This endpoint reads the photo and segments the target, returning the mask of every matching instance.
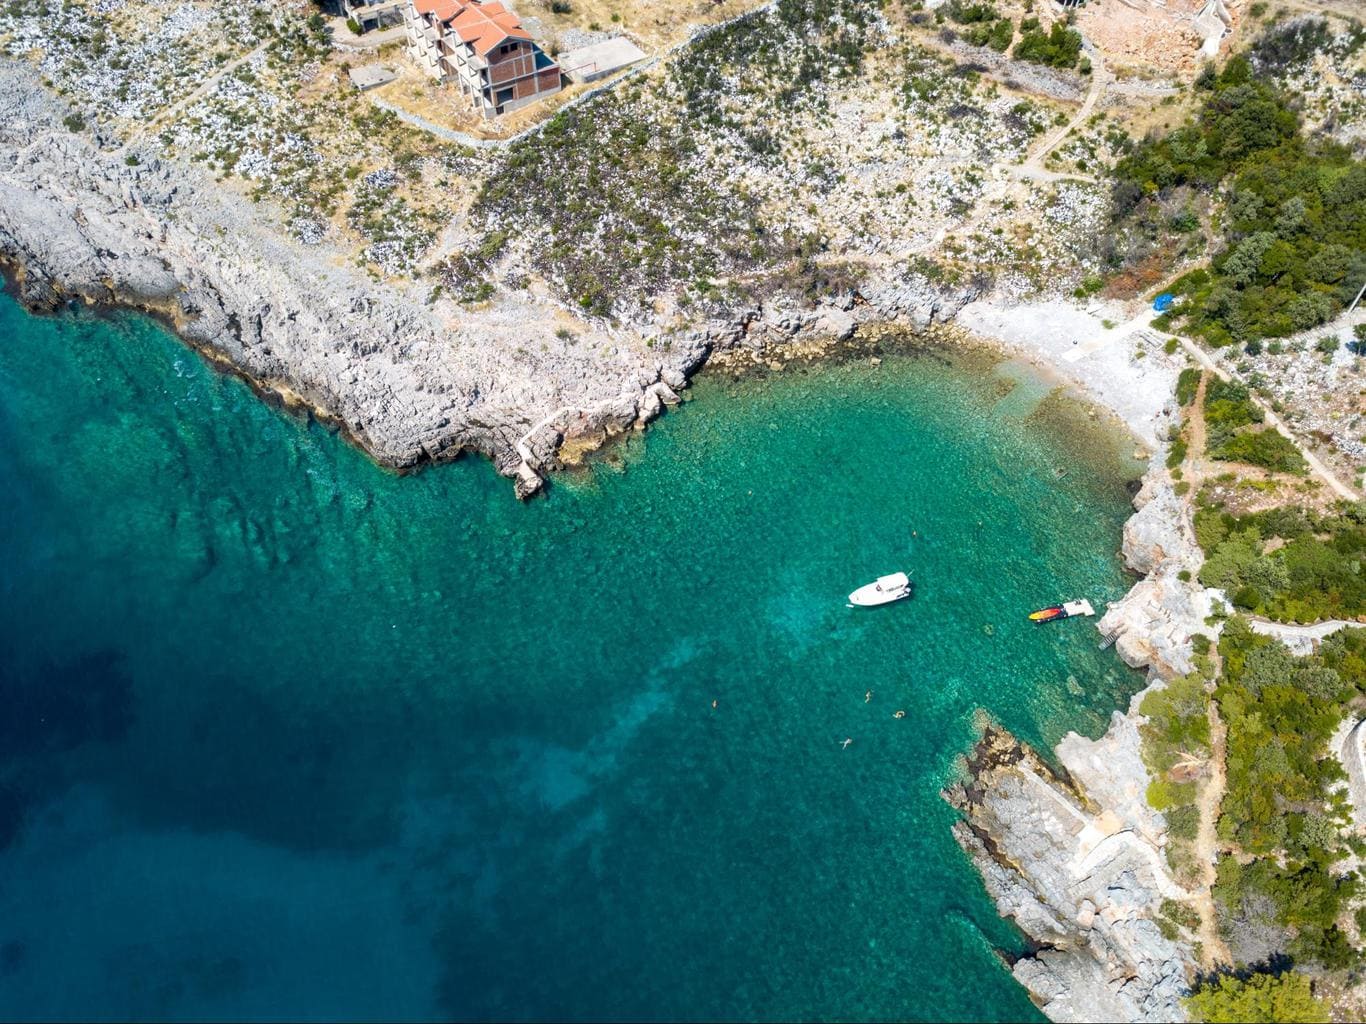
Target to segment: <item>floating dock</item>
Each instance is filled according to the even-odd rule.
[[[1079,599],[1039,610],[1030,614],[1029,619],[1035,622],[1043,622],[1054,621],[1072,617],[1091,616],[1095,614],[1093,606],[1085,599]]]

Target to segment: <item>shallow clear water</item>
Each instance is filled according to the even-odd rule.
[[[401,478],[383,472],[326,430],[272,410],[142,318],[36,320],[0,297],[0,929],[0,1015],[128,1017],[1037,1018],[992,949],[1017,946],[948,833],[953,814],[938,796],[983,707],[1029,740],[1048,743],[1070,727],[1094,733],[1137,684],[1082,622],[1029,627],[1024,612],[1072,595],[1114,600],[1127,588],[1115,552],[1128,505],[1114,452],[1093,432],[1058,432],[1045,386],[1009,367],[907,356],[739,383],[714,379],[622,453],[523,507],[481,459]],[[844,594],[876,574],[912,568],[916,599],[873,611],[846,609]]]

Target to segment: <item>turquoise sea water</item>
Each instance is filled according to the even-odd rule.
[[[0,920],[0,1017],[314,1017],[1037,1019],[993,949],[1018,947],[948,832],[953,812],[938,798],[983,706],[1030,741],[1053,742],[1069,727],[1094,733],[1140,681],[1097,647],[1089,623],[1029,627],[1024,612],[1072,595],[1114,600],[1128,587],[1115,554],[1128,505],[1121,471],[1095,438],[1050,430],[1043,385],[1008,368],[908,356],[746,381],[703,380],[690,401],[614,457],[523,507],[481,459],[398,479],[325,430],[272,410],[143,318],[31,318],[0,297]],[[871,577],[906,567],[919,583],[915,600],[873,611],[846,609],[843,595]]]

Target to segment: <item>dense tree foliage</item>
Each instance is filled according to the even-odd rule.
[[[1344,853],[1341,832],[1349,813],[1340,785],[1346,776],[1327,742],[1347,712],[1347,705],[1366,688],[1366,634],[1346,629],[1325,641],[1318,655],[1294,658],[1277,640],[1254,633],[1246,621],[1236,617],[1227,623],[1219,644],[1225,671],[1214,694],[1227,729],[1227,787],[1218,824],[1219,839],[1242,855],[1226,854],[1219,863],[1215,894],[1225,929],[1254,928],[1276,932],[1282,953],[1331,968],[1352,967],[1360,957],[1338,922],[1360,889],[1356,875],[1337,866]]]
[[[1247,429],[1263,422],[1264,416],[1260,408],[1252,402],[1248,388],[1243,384],[1212,377],[1207,383],[1203,412],[1208,432],[1207,443],[1208,455],[1217,460],[1243,462],[1275,471],[1300,475],[1307,472],[1307,464],[1293,442],[1274,429]],[[1178,380],[1178,396],[1182,390]]]
[[[1142,727],[1144,759],[1153,777],[1147,793],[1149,803],[1156,809],[1170,814],[1173,810],[1190,806],[1195,800],[1195,784],[1180,776],[1180,766],[1193,761],[1202,761],[1208,757],[1210,737],[1207,714],[1208,698],[1203,680],[1197,673],[1173,680],[1163,688],[1147,693],[1139,709],[1147,720]]]
[[[1277,620],[1306,622],[1366,615],[1366,503],[1343,504],[1335,515],[1311,516],[1294,508],[1277,508],[1239,517],[1209,505],[1198,509],[1195,516],[1196,536],[1207,556],[1198,576],[1204,585],[1223,588],[1237,606]],[[1281,546],[1267,552],[1267,541],[1279,541]]]
[[[1186,1000],[1193,1019],[1219,1024],[1246,1024],[1250,1022],[1267,1022],[1271,1024],[1282,1022],[1328,1022],[1330,1018],[1327,1004],[1314,996],[1310,980],[1303,975],[1287,972],[1279,975],[1256,973],[1244,978],[1225,974],[1203,986]]]
[[[1291,99],[1254,71],[1246,57],[1234,57],[1220,73],[1200,77],[1206,96],[1196,119],[1161,138],[1151,138],[1116,164],[1113,197],[1116,217],[1133,221],[1151,220],[1178,193],[1221,193],[1224,200],[1221,247],[1208,266],[1185,275],[1171,289],[1179,298],[1165,323],[1184,319],[1187,330],[1217,346],[1291,334],[1323,323],[1340,312],[1366,278],[1366,165],[1343,147],[1304,138]]]
[[[1012,52],[1013,58],[1060,68],[1072,68],[1078,65],[1083,40],[1079,33],[1060,22],[1054,22],[1048,32],[1043,31],[1037,18],[1029,17],[1020,22],[1021,38]]]

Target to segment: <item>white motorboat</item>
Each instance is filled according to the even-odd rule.
[[[880,605],[896,601],[910,596],[912,591],[910,579],[906,573],[899,572],[880,577],[876,580],[859,588],[849,595],[848,600],[851,605],[867,607]]]

